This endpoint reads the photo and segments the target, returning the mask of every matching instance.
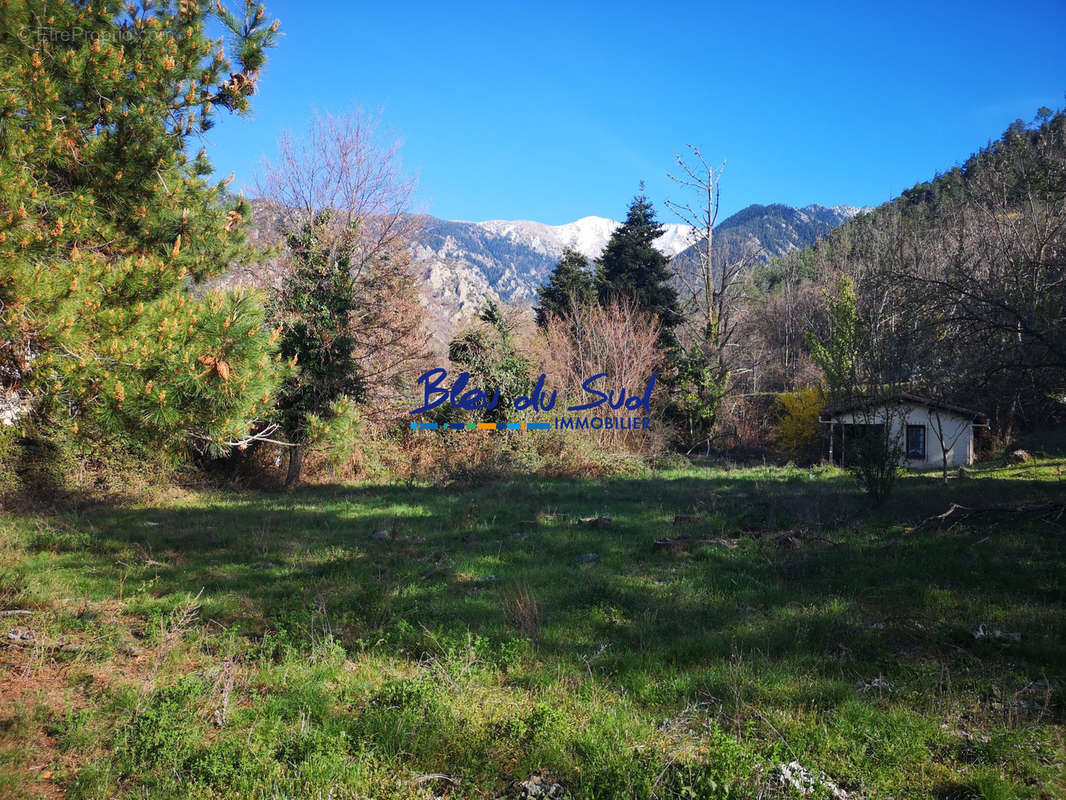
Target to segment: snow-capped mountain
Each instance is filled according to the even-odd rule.
[[[599,257],[619,222],[606,218],[590,216],[562,225],[549,225],[533,221],[494,220],[481,222],[446,221],[431,217],[421,218],[422,227],[412,248],[416,268],[421,273],[431,329],[438,340],[445,341],[459,321],[480,309],[490,299],[510,304],[531,305],[536,301],[536,289],[545,282],[567,246],[571,247],[592,260]],[[674,257],[691,244],[691,229],[685,225],[669,224],[655,244],[666,255]]]
[[[533,305],[537,288],[545,282],[567,245],[591,259],[598,258],[619,221],[592,216],[556,226],[530,221],[457,222],[425,217],[412,252],[424,285],[424,295],[434,337],[445,342],[460,321],[479,310],[489,299],[520,305]],[[864,209],[847,206],[828,207],[813,205],[798,209],[783,205],[752,205],[725,220],[716,227],[715,248],[725,256],[750,252],[758,260],[767,260],[808,245]],[[667,224],[655,244],[660,251],[673,258],[679,257],[678,269],[685,269],[687,259],[692,259],[693,230],[687,225]]]
[[[548,225],[540,222],[495,220],[480,222],[450,221],[428,216],[417,217],[420,228],[411,246],[413,266],[422,283],[429,328],[437,344],[445,344],[460,323],[481,309],[489,299],[530,308],[537,299],[537,288],[545,283],[567,245],[593,260],[599,257],[619,221],[591,215],[563,225]],[[725,258],[742,251],[764,261],[810,244],[864,209],[845,206],[828,207],[813,205],[798,209],[782,205],[751,205],[716,226],[715,247]],[[655,247],[675,260],[678,271],[684,271],[692,259],[693,231],[686,225],[667,224]],[[279,214],[267,204],[256,201],[252,240],[266,246],[278,242]],[[278,280],[268,263],[245,271],[232,270],[230,280],[266,286]]]
[[[474,223],[495,235],[506,237],[515,242],[523,242],[533,250],[558,257],[562,252],[563,248],[569,246],[591,259],[598,258],[620,222],[602,217],[588,216],[567,224],[554,226],[532,221],[516,221],[494,220]],[[675,256],[692,243],[692,230],[688,225],[674,224],[664,224],[664,234],[655,243],[658,250],[671,257]]]
[[[799,208],[779,204],[765,205],[754,204],[745,208],[718,224],[715,229],[714,247],[723,260],[751,257],[761,261],[766,261],[807,246],[858,214],[871,209],[851,206],[838,206],[830,207],[814,204]],[[679,269],[685,261],[694,257],[693,251],[686,247],[679,255]]]

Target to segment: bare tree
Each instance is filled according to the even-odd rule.
[[[267,160],[256,184],[257,194],[278,204],[288,228],[311,221],[318,212],[329,209],[336,213],[338,231],[354,226],[362,227],[361,254],[368,260],[381,253],[388,253],[408,243],[419,227],[409,212],[415,185],[401,173],[398,142],[385,140],[379,118],[356,112],[343,115],[316,112],[305,134],[298,136],[286,131],[279,140],[277,160]]]
[[[893,264],[886,279],[905,289],[914,329],[913,341],[925,343],[923,382],[950,383],[970,395],[982,397],[1003,435],[1024,418],[1039,419],[1056,404],[1047,400],[1066,392],[1066,165],[1066,115],[1047,113],[1037,116],[1038,128],[1016,124],[996,143],[944,177],[935,197],[899,214],[906,220],[895,246],[911,251],[911,259]]]
[[[972,429],[967,425],[961,425],[947,426],[939,409],[931,409],[929,414],[932,429],[940,449],[942,464],[941,463],[943,481],[946,483],[948,479],[948,456],[965,433]]]
[[[759,370],[759,388],[763,391],[793,391],[819,382],[820,378],[806,346],[803,333],[815,326],[824,302],[819,288],[811,281],[804,283],[797,277],[794,282],[787,276],[791,270],[786,263],[780,290],[745,304],[740,319],[736,338],[741,361]]]
[[[677,154],[676,158],[680,173],[667,176],[694,195],[693,203],[666,202],[667,207],[692,229],[692,250],[695,255],[695,274],[687,274],[686,264],[675,261],[677,276],[683,288],[682,309],[685,318],[679,338],[682,352],[679,360],[679,409],[686,418],[693,449],[704,444],[709,454],[719,406],[728,386],[733,368],[729,348],[733,347],[740,320],[742,278],[757,256],[756,251],[749,249],[738,256],[714,247],[714,229],[718,216],[720,190],[719,181],[724,164],[716,169],[707,162],[698,147],[689,144],[689,159]]]

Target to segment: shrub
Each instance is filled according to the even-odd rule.
[[[887,421],[882,424],[865,425],[866,432],[853,438],[851,445],[851,460],[849,468],[859,484],[870,496],[877,506],[885,502],[891,492],[900,473],[899,461],[902,451],[902,444],[897,436],[892,436],[892,425]]]
[[[576,309],[564,317],[549,316],[537,360],[544,365],[548,385],[559,387],[558,406],[568,406],[566,392],[579,392],[584,379],[600,373],[607,373],[611,387],[623,386],[629,392],[641,392],[653,372],[660,371],[666,357],[657,344],[661,328],[656,318],[628,302],[612,301],[608,306],[594,305]],[[580,433],[598,444],[601,450],[649,454],[662,449],[662,431],[622,430],[614,428]],[[642,411],[612,410],[605,404],[589,411],[589,416],[636,415]],[[580,403],[590,399],[582,393]]]
[[[774,429],[774,435],[777,445],[788,458],[801,463],[810,463],[818,460],[820,455],[823,432],[818,421],[819,415],[825,404],[825,398],[820,388],[809,386],[794,392],[781,393],[778,400],[780,415]]]
[[[186,761],[183,772],[191,783],[203,786],[232,791],[239,787],[243,788],[254,784],[256,777],[262,774],[263,769],[245,741],[226,740],[204,748]]]
[[[155,692],[146,708],[137,714],[125,728],[119,748],[119,762],[125,775],[133,775],[148,769],[177,770],[192,755],[200,737],[195,715],[190,712],[190,705],[203,694],[204,688],[201,680],[194,676],[185,676],[175,685]]]

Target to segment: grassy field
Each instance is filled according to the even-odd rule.
[[[1014,467],[976,469],[944,485],[935,475],[908,475],[882,510],[872,510],[847,475],[831,469],[689,467],[594,481],[524,479],[471,488],[406,485],[335,485],[282,494],[168,490],[150,499],[0,515],[0,797],[481,798],[535,796],[514,784],[539,773],[543,792],[559,783],[575,798],[795,797],[781,766],[822,797],[872,798],[1049,798],[1066,796],[1063,735],[1066,718],[1066,519],[1050,511],[994,513],[918,525],[950,506],[1066,502],[1065,462],[1045,459]],[[683,550],[653,550],[655,538],[685,536],[699,540]]]

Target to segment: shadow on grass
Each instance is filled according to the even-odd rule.
[[[723,667],[746,656],[783,673],[777,684],[795,701],[830,705],[843,697],[836,688],[795,679],[803,675],[849,682],[880,674],[927,681],[940,668],[962,673],[975,682],[1012,671],[1062,682],[1066,655],[1063,603],[1066,557],[1061,527],[1028,517],[995,526],[908,530],[914,523],[955,503],[972,506],[1066,499],[1062,483],[1009,476],[950,480],[946,485],[930,474],[904,478],[887,505],[874,511],[847,475],[751,470],[737,473],[693,472],[592,481],[523,480],[461,491],[438,487],[334,485],[303,488],[287,494],[207,492],[194,503],[148,507],[100,505],[80,511],[75,523],[91,531],[91,546],[57,555],[55,564],[87,584],[87,593],[101,599],[124,594],[147,607],[204,590],[204,617],[253,635],[281,628],[297,632],[324,623],[349,647],[387,637],[397,647],[418,649],[431,639],[467,630],[499,647],[516,637],[502,600],[519,583],[532,589],[542,622],[536,650],[545,663],[602,673],[665,702],[675,695],[724,694]],[[681,535],[723,541],[680,554],[652,552],[654,538]],[[576,520],[609,514],[613,524],[599,529]],[[647,686],[648,674],[664,676],[667,688]],[[678,514],[699,514],[699,521],[674,526]],[[974,637],[980,625],[1003,636]],[[576,559],[589,552],[600,557],[586,565]],[[372,539],[379,529],[391,532],[388,541]]]

